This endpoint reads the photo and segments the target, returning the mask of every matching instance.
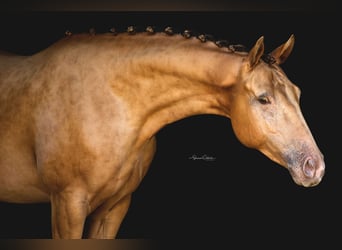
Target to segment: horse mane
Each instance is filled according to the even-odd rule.
[[[130,35],[134,35],[140,33],[146,32],[147,34],[152,35],[158,33],[164,33],[170,36],[177,35],[182,35],[186,39],[190,38],[195,37],[203,43],[209,42],[213,42],[218,48],[225,48],[232,53],[237,52],[248,52],[246,46],[239,44],[233,44],[226,40],[216,39],[213,35],[204,33],[200,33],[196,31],[187,29],[182,30],[173,28],[174,27],[169,26],[162,28],[154,26],[148,26],[144,28],[139,26],[129,26],[124,29],[110,28],[109,32],[115,36],[121,34],[125,33]],[[269,54],[264,54],[261,58],[264,62],[270,65],[275,63],[277,61]],[[96,32],[95,28],[90,28],[88,31],[89,35],[96,35]],[[65,30],[65,36],[71,36],[74,34],[69,30]]]

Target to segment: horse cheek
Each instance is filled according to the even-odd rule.
[[[231,117],[232,127],[235,134],[239,141],[245,146],[250,148],[254,148],[257,146],[258,142],[257,143],[259,136],[260,138],[260,130],[255,127],[255,124],[252,123],[253,119],[253,115],[250,110],[246,106],[241,103],[241,104],[235,106],[237,107],[234,111],[232,116]]]

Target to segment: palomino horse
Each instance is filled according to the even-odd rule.
[[[290,54],[294,44],[294,35],[268,55],[264,54],[263,36],[259,38],[251,50],[245,51],[238,45],[230,45],[223,41],[213,41],[209,35],[193,35],[188,31],[175,35],[169,27],[162,32],[156,32],[150,27],[140,33],[130,27],[127,32],[119,33],[111,32],[103,34],[70,34],[49,47],[33,55],[22,56],[2,53],[0,59],[0,200],[5,202],[22,203],[51,202],[52,238],[83,238],[85,220],[89,218],[89,229],[88,238],[114,238],[129,207],[131,196],[145,175],[155,152],[155,135],[165,125],[186,117],[199,114],[214,114],[230,118],[235,135],[245,146],[257,149],[272,160],[288,169],[295,183],[307,187],[318,185],[324,174],[325,164],[321,153],[302,115],[299,104],[300,90],[287,77],[280,66]]]

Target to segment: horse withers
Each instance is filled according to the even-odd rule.
[[[130,28],[126,33],[86,34],[70,34],[49,47],[33,55],[25,56],[0,53],[0,201],[18,203],[51,202],[52,238],[76,239],[83,237],[85,220],[89,218],[87,238],[114,238],[129,207],[131,196],[144,177],[153,158],[156,146],[155,135],[164,126],[180,119],[199,114],[214,114],[229,118],[237,138],[246,146],[257,149],[272,160],[288,169],[295,183],[307,187],[318,185],[324,174],[325,167],[323,157],[302,115],[299,104],[300,90],[287,77],[280,66],[290,54],[294,44],[294,36],[265,56],[263,38],[259,38],[249,51],[240,50],[241,46],[211,40],[208,35],[175,34],[169,27],[163,32],[156,32],[151,27],[141,32],[133,32]]]

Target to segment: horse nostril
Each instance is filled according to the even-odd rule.
[[[316,168],[315,167],[314,162],[312,158],[308,158],[304,163],[303,167],[303,171],[306,177],[311,178],[313,178],[315,175]]]

